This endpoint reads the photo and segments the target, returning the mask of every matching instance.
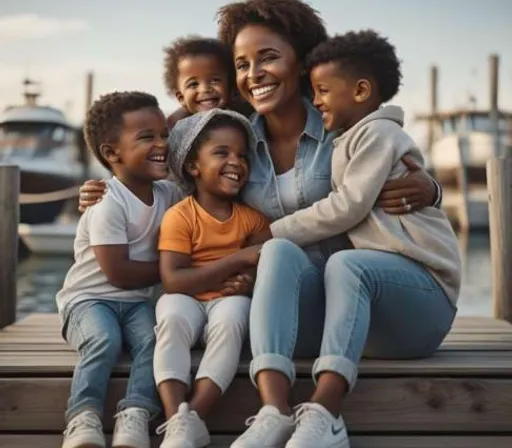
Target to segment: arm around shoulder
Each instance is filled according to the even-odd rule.
[[[350,154],[348,162],[344,160],[343,166],[339,167],[334,164],[342,159],[333,155],[332,177],[334,185],[333,191],[325,198],[318,201],[311,206],[284,217],[272,223],[270,228],[274,237],[286,238],[302,246],[314,243],[345,232],[351,229],[364,219],[372,209],[384,183],[388,177],[397,156],[393,139],[369,126],[367,130],[363,128],[358,136],[350,144],[355,146],[347,150],[339,148],[345,154]]]

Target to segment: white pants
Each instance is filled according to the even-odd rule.
[[[232,296],[203,302],[182,294],[165,294],[158,301],[156,307],[156,343],[154,357],[154,373],[157,386],[165,380],[177,380],[191,386],[191,349],[201,336],[206,348],[197,372],[196,379],[210,378],[224,393],[232,381],[237,370],[242,346],[248,330],[250,299],[244,296]]]

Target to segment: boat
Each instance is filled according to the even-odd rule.
[[[52,200],[48,202],[23,204],[23,194],[31,195],[55,192],[79,186],[83,179],[85,162],[83,149],[78,143],[78,129],[68,121],[62,111],[53,107],[37,105],[37,100],[40,95],[38,83],[27,79],[24,83],[25,104],[18,106],[9,106],[0,115],[0,164],[18,165],[20,169],[20,222],[32,224],[53,222],[63,209],[66,199]]]
[[[493,118],[488,110],[460,109],[421,117],[421,119],[433,121],[436,127],[436,135],[429,152],[429,161],[435,177],[441,184],[443,188],[443,208],[459,228],[486,229],[489,225],[487,181],[486,180],[486,162],[493,157],[502,157],[512,150],[512,112],[498,111],[497,128],[493,127]]]
[[[77,226],[77,221],[61,222],[57,221],[50,223],[28,224],[24,223],[20,223],[18,227],[18,233],[25,246],[34,254],[39,254],[72,255],[74,253],[73,249]]]
[[[454,224],[461,229],[488,229],[489,225],[488,198],[486,172],[487,161],[493,157],[512,156],[512,112],[500,109],[498,103],[498,90],[499,56],[491,53],[489,60],[490,99],[488,108],[476,108],[476,96],[470,94],[466,107],[447,111],[438,111],[438,73],[436,65],[431,67],[430,82],[430,113],[416,116],[416,121],[428,123],[428,142],[426,154],[432,172],[443,188],[443,208]]]

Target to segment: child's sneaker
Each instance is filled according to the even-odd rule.
[[[83,445],[94,446],[100,448],[105,448],[106,444],[101,421],[98,415],[91,411],[84,411],[70,420],[64,432],[64,438],[62,448],[75,448]]]
[[[161,434],[166,432],[160,448],[203,448],[210,444],[210,436],[205,424],[199,417],[195,411],[190,411],[187,403],[181,403],[176,414],[167,421],[157,428],[156,433]]]
[[[116,420],[112,443],[112,448],[119,447],[150,448],[150,441],[148,425],[150,414],[146,409],[131,407],[132,408],[127,408],[115,415]]]
[[[313,447],[320,448],[349,448],[349,441],[347,431],[343,420],[341,416],[335,417],[325,408],[319,404],[315,403],[304,403],[296,408],[296,422],[297,426],[295,431],[287,443],[285,448],[309,448]]]
[[[229,448],[283,448],[285,444],[295,429],[294,418],[291,416],[283,415],[276,407],[269,405],[265,405],[259,410],[258,414],[247,419],[246,423],[249,427],[246,431],[231,444]],[[310,448],[315,446],[312,444]]]

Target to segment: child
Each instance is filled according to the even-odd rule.
[[[170,46],[165,48],[164,75],[164,82],[169,94],[177,99],[182,107],[171,115],[168,119],[168,123],[171,129],[177,120],[187,116],[214,108],[231,109],[248,116],[252,111],[249,106],[236,97],[236,91],[234,87],[234,66],[230,48],[216,39],[193,36],[178,39]]]
[[[402,215],[389,215],[374,205],[385,181],[406,175],[407,170],[400,159],[407,153],[419,164],[423,164],[422,154],[411,138],[402,129],[404,116],[403,111],[395,106],[380,107],[397,93],[401,79],[400,64],[392,45],[373,31],[361,31],[334,37],[319,45],[309,56],[307,63],[315,96],[314,103],[323,114],[325,129],[343,132],[334,142],[335,146],[332,159],[332,194],[308,208],[300,210],[271,224],[272,236],[288,238],[301,246],[347,231],[355,249],[372,249],[397,253],[424,266],[441,286],[450,302],[455,306],[460,288],[461,263],[455,234],[445,215],[438,208],[428,207],[414,213]],[[408,204],[403,197],[401,201],[409,211],[414,204]]]
[[[203,420],[218,399],[230,384],[236,372],[243,341],[247,331],[250,299],[245,296],[222,297],[220,290],[224,281],[242,270],[256,265],[259,257],[259,246],[246,247],[249,238],[268,231],[268,222],[263,215],[238,201],[239,193],[248,178],[247,150],[255,150],[255,138],[249,121],[236,112],[214,109],[180,120],[170,134],[170,165],[179,185],[185,190],[193,193],[167,211],[162,221],[159,244],[161,277],[166,294],[159,299],[156,309],[156,344],[154,360],[154,374],[167,420],[156,432],[166,434],[160,448],[199,448],[210,444],[210,437]],[[184,401],[190,386],[191,349],[200,339],[207,345],[197,373],[189,404]]]
[[[250,105],[238,98],[234,84],[233,63],[230,48],[216,39],[191,36],[178,39],[170,46],[165,48],[164,75],[164,83],[169,94],[177,99],[182,107],[178,109],[167,118],[167,122],[170,129],[181,119],[202,111],[206,111],[215,108],[235,110],[245,116],[249,116],[253,111]],[[83,212],[88,207],[100,201],[105,191],[104,183],[100,180],[87,180],[81,190],[79,201],[79,210]]]
[[[57,295],[58,309],[63,322],[63,334],[71,347],[79,353],[74,373],[66,416],[67,424],[62,448],[71,448],[85,446],[106,447],[101,421],[110,374],[125,343],[133,359],[126,397],[119,403],[113,438],[113,447],[149,448],[148,420],[160,410],[153,375],[154,329],[154,309],[148,301],[152,296],[152,286],[159,283],[158,254],[156,248],[158,231],[162,216],[167,208],[182,198],[180,191],[168,181],[157,182],[168,177],[168,130],[165,117],[153,96],[138,92],[106,94],[93,104],[87,115],[84,131],[87,145],[101,163],[114,174],[108,182],[108,190],[102,202],[93,207],[89,207],[79,221],[75,243],[75,262],[68,272],[62,289]]]

